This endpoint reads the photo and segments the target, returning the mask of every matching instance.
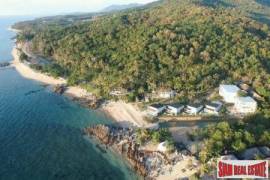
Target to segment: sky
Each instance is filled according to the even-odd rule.
[[[108,6],[117,4],[142,3],[148,3],[153,1],[155,0],[0,0],[0,16],[21,15],[50,15],[66,13],[81,12],[95,12],[100,10]]]

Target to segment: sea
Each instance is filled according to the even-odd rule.
[[[0,69],[0,180],[126,180],[140,179],[124,160],[117,154],[109,150],[105,153],[97,147],[96,143],[91,139],[83,135],[82,129],[86,127],[98,124],[111,124],[112,120],[100,112],[86,109],[62,96],[55,94],[38,82],[24,78],[13,68]],[[16,22],[31,19],[34,17],[0,17],[0,62],[8,62],[12,60],[11,51],[14,45],[14,39],[15,33],[8,30],[9,27]]]

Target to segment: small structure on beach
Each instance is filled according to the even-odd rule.
[[[145,128],[151,130],[158,130],[159,128],[159,123],[152,123],[147,125],[143,128]]]
[[[187,105],[187,106],[185,110],[186,113],[194,115],[198,114],[203,108],[204,106],[200,104],[191,104]]]
[[[237,97],[235,102],[235,106],[234,106],[236,111],[239,113],[245,114],[250,113],[255,113],[257,109],[257,102],[252,98],[248,96],[246,97]]]
[[[240,89],[235,85],[220,85],[219,90],[219,95],[223,97],[225,102],[230,103],[235,103],[236,98],[238,97],[238,93]]]
[[[167,105],[167,112],[172,115],[178,115],[183,110],[185,106],[179,103],[173,103],[175,104],[171,104]]]
[[[170,99],[175,97],[176,96],[176,92],[174,90],[168,89],[162,89],[160,90],[151,92],[153,93],[151,94],[152,98],[163,99]]]
[[[220,101],[212,101],[214,102],[206,103],[205,105],[204,112],[210,114],[214,114],[218,115],[220,110],[221,110],[221,109],[223,105]]]
[[[128,91],[127,90],[122,88],[120,88],[112,90],[109,94],[112,96],[124,96],[128,94]]]
[[[155,117],[159,115],[165,111],[166,107],[165,105],[159,104],[151,104],[153,105],[149,105],[148,108],[148,114]]]
[[[159,144],[157,148],[157,151],[165,153],[165,151],[166,153],[168,149],[167,148],[167,142],[163,142]]]
[[[159,97],[165,99],[169,99],[175,97],[176,93],[174,90],[163,90],[165,91],[160,91],[159,93]]]

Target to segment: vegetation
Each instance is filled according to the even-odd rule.
[[[206,128],[200,129],[195,132],[194,133],[192,138],[195,139],[203,140],[204,144],[203,149],[200,151],[199,156],[200,160],[204,163],[208,162],[211,158],[219,156],[226,153],[236,153],[236,154],[241,152],[247,148],[257,146],[266,146],[270,147],[270,119],[265,118],[259,115],[254,115],[256,116],[249,117],[242,121],[230,124],[227,122],[222,122],[215,125],[210,125]]]
[[[54,63],[41,69],[55,76],[66,76],[70,85],[78,84],[104,97],[108,97],[110,91],[114,89],[124,89],[132,91],[127,98],[128,101],[133,101],[153,91],[164,89],[173,89],[183,98],[190,100],[203,97],[207,95],[222,82],[233,82],[241,80],[249,83],[264,99],[259,105],[260,112],[266,118],[270,118],[270,32],[269,28],[270,6],[266,1],[252,0],[218,0],[164,0],[144,8],[114,13],[113,15],[103,14],[87,14],[76,16],[67,16],[44,18],[16,24],[15,28],[21,29],[18,40],[31,42],[34,53],[53,59]],[[237,147],[243,146],[239,140]]]
[[[160,6],[138,10],[117,13],[113,16],[102,16],[93,21],[81,22],[66,26],[59,24],[49,25],[38,27],[39,31],[33,30],[32,48],[36,53],[53,58],[58,65],[64,68],[69,81],[73,84],[78,84],[83,81],[88,83],[100,90],[100,95],[105,95],[115,88],[134,89],[131,99],[162,88],[174,89],[179,93],[190,98],[200,97],[219,85],[223,81],[239,80],[245,78],[253,82],[255,88],[263,87],[268,90],[269,86],[270,52],[269,30],[268,26],[245,16],[245,13],[238,9],[218,7],[212,8],[189,1],[174,0],[160,2]],[[30,35],[28,30],[26,35]]]
[[[23,52],[21,52],[19,58],[19,60],[23,62],[24,61],[28,61],[28,56]]]
[[[136,133],[137,141],[140,144],[144,144],[146,142],[151,141],[156,144],[163,142],[167,142],[169,148],[172,149],[173,149],[174,145],[172,138],[172,136],[168,129],[165,129],[164,128],[157,130],[139,129],[138,129]]]
[[[65,76],[65,69],[64,69],[59,65],[55,63],[51,64],[49,64],[42,66],[42,70],[41,71],[49,74],[54,77]]]

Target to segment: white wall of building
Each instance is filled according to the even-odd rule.
[[[257,109],[257,102],[253,99],[250,97],[238,97],[235,102],[235,106],[234,106],[237,112],[240,113],[255,113]]]
[[[238,93],[240,89],[237,86],[233,85],[220,85],[219,91],[219,95],[223,97],[225,102],[230,103],[235,103],[237,96],[238,98]]]

